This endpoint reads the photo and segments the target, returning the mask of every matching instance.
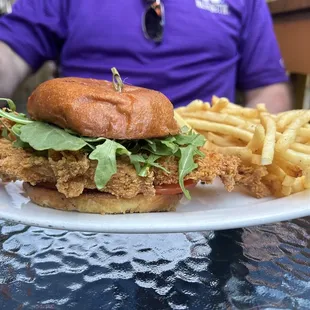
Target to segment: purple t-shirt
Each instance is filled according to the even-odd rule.
[[[213,94],[234,100],[235,89],[248,90],[276,83],[287,81],[268,8],[264,0],[163,0],[165,8],[165,20],[163,41],[159,45],[145,38],[142,28],[142,16],[147,6],[147,1],[137,0],[117,0],[109,1],[87,0],[17,0],[12,13],[0,19],[0,40],[5,42],[36,71],[46,60],[59,60],[62,76],[77,76],[111,80],[111,67],[116,66],[126,83],[159,90],[169,97],[175,106],[184,105],[197,98],[208,101]]]

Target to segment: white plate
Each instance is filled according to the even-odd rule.
[[[244,192],[238,191],[231,193],[226,192],[222,185],[218,182],[212,185],[200,185],[191,191],[192,201],[182,199],[176,212],[115,215],[101,215],[59,211],[40,207],[30,202],[28,198],[24,196],[20,182],[0,185],[0,218],[30,225],[59,229],[114,233],[164,233],[230,229],[256,225],[291,219],[310,215],[310,190],[295,194],[291,196],[278,199],[270,197],[262,199],[256,199],[249,196]]]

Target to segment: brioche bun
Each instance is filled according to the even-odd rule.
[[[80,196],[72,198],[66,198],[65,196],[54,189],[38,186],[33,186],[28,183],[24,182],[23,186],[26,193],[33,202],[41,206],[66,211],[76,211],[86,213],[113,214],[134,213],[141,213],[165,211],[174,211],[183,194],[171,195],[162,195],[148,196],[138,195],[135,197],[130,199],[116,198],[115,196],[97,191],[90,192],[81,194]]]
[[[80,78],[57,78],[45,82],[39,85],[31,95],[28,100],[27,109],[31,118],[35,120],[51,123],[66,129],[70,129],[83,136],[96,137],[103,137],[111,139],[141,139],[161,137],[169,135],[174,135],[178,133],[179,128],[174,118],[173,106],[167,97],[157,91],[128,85],[124,85],[122,92],[117,92],[111,82],[100,80]]]

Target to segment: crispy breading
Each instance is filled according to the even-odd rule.
[[[28,182],[33,185],[37,184],[39,182],[56,182],[56,179],[52,170],[48,162],[47,158],[41,156],[37,156],[34,152],[21,149],[13,148],[11,142],[5,139],[1,138],[0,141],[0,178],[4,181],[11,181],[22,180]]]
[[[106,186],[103,190],[117,196],[121,192],[122,197],[126,198],[130,198],[134,197],[140,193],[151,196],[155,195],[154,180],[154,175],[153,171],[149,171],[146,177],[142,177],[138,176],[134,167],[129,162],[128,158],[123,157],[117,161],[117,173],[111,177],[110,181],[108,182]],[[94,178],[90,179],[93,180]]]
[[[8,119],[4,118],[0,118],[0,132],[2,136],[4,136],[3,134],[6,130],[9,139],[12,141],[16,140],[16,138],[14,134],[12,134],[11,129],[11,127],[16,123]]]
[[[186,176],[184,180],[189,180],[202,181],[208,183],[212,183],[215,178],[219,176],[225,176],[223,182],[227,190],[230,191],[234,188],[234,179],[238,172],[238,167],[241,161],[236,157],[221,155],[223,154],[203,150],[205,157],[200,157],[196,159],[196,163],[198,164],[198,168]],[[168,174],[162,170],[158,169],[159,168],[154,169],[155,175],[154,185],[170,184],[174,184],[178,183],[178,162],[177,158],[172,156],[168,158],[161,158],[158,162],[170,172],[170,174]]]
[[[94,181],[97,162],[88,159],[87,155],[81,152],[50,152],[49,161],[57,179],[56,186],[59,192],[64,193],[68,197],[77,197],[82,193],[84,189],[97,189]],[[126,157],[122,157],[117,159],[117,173],[113,175],[102,191],[112,194],[118,197],[127,198],[131,198],[137,196],[138,194],[151,195],[155,195],[155,190],[153,184],[154,178],[151,170],[146,177],[139,177],[135,170]]]
[[[196,162],[198,165],[198,169],[194,171],[185,177],[185,180],[191,179],[203,181],[210,184],[218,175],[228,191],[232,191],[236,185],[242,186],[251,192],[257,198],[265,197],[270,195],[270,191],[264,182],[263,177],[267,175],[267,171],[266,167],[256,166],[247,166],[241,163],[240,159],[234,156],[227,156],[215,152],[203,150],[205,154],[205,158],[199,158]],[[177,159],[174,157],[169,157],[167,160],[161,159],[159,163],[172,173],[168,174],[159,169],[155,169],[155,179],[154,181],[155,185],[168,184],[174,184],[178,182],[178,170]]]
[[[260,198],[268,196],[271,194],[269,188],[264,184],[263,179],[268,173],[267,168],[263,166],[259,166],[255,165],[251,166],[248,166],[241,164],[238,169],[238,173],[235,178],[236,185],[240,185],[244,187],[250,191],[255,197]]]
[[[14,148],[10,142],[4,139],[0,139],[0,176],[3,181],[11,181],[20,180],[31,183],[33,185],[44,182],[47,183],[55,184],[59,192],[63,193],[66,197],[77,197],[86,189],[96,189],[94,179],[97,162],[90,160],[85,152],[62,152],[48,151],[48,157],[39,156],[34,152],[27,150]],[[109,181],[102,191],[110,193],[118,197],[127,198],[132,198],[139,194],[150,195],[155,195],[155,186],[165,184],[178,184],[178,159],[173,156],[159,159],[159,163],[171,172],[168,174],[162,170],[157,168],[149,169],[147,177],[141,177],[137,175],[135,169],[130,163],[127,157],[122,156],[117,159],[117,172]],[[205,151],[205,158],[195,158],[198,168],[184,178],[187,180],[191,179],[196,181],[200,180],[210,184],[217,176],[220,176],[227,190],[231,191],[236,184],[244,185],[259,196],[264,194],[263,188],[260,182],[264,173],[259,170],[248,169],[240,165],[240,161],[237,157],[227,156],[218,153]]]
[[[82,152],[60,152],[50,151],[48,158],[36,155],[35,153],[27,150],[14,148],[8,140],[0,138],[0,178],[4,181],[12,181],[21,180],[29,183],[33,185],[40,183],[50,183],[55,184],[59,192],[63,193],[67,197],[77,197],[86,189],[96,189],[94,178],[97,162],[89,160],[86,154]],[[154,174],[151,170],[146,177],[141,177],[137,175],[134,167],[130,164],[126,158],[119,158],[117,161],[117,172],[110,180],[106,186],[102,191],[110,193],[118,197],[127,198],[132,198],[139,194],[150,195],[155,195],[155,191],[153,183],[154,179]]]
[[[49,156],[48,160],[51,167],[55,176],[57,181],[56,186],[59,192],[64,193],[68,197],[76,197],[80,195],[83,191],[85,187],[85,176],[90,166],[90,162],[87,157],[87,155],[82,152],[61,152],[49,151]]]
[[[0,129],[1,133],[3,129],[4,131],[5,127],[6,129],[10,129],[15,123],[14,122],[10,120],[5,118],[1,118],[0,121]]]

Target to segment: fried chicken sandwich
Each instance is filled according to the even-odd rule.
[[[201,150],[206,140],[203,136],[177,124],[171,102],[161,92],[129,85],[124,85],[117,71],[113,68],[113,82],[80,78],[59,78],[47,81],[38,86],[29,98],[27,105],[29,116],[16,112],[14,103],[7,99],[9,108],[0,109],[0,121],[2,136],[0,140],[0,178],[5,182],[21,180],[25,191],[32,201],[42,206],[65,210],[96,213],[118,213],[164,211],[174,210],[183,194],[190,199],[189,188],[195,186],[199,180],[210,184],[216,176],[220,176],[227,188],[231,191],[238,169],[239,159]]]

